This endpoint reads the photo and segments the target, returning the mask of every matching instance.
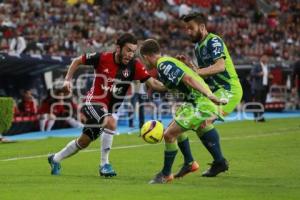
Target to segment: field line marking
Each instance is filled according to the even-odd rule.
[[[259,135],[238,136],[232,137],[222,137],[221,140],[233,140],[252,139],[264,137],[277,136],[286,134],[290,134],[286,131],[293,131],[293,129],[287,129],[280,132],[276,132]],[[6,161],[11,161],[20,160],[31,159],[47,157],[50,154],[47,154],[43,155],[27,156],[21,157],[17,157],[5,159],[0,160],[1,161],[5,162]],[[121,146],[113,147],[112,150],[125,149],[137,148],[146,146],[161,145],[159,144],[142,144],[138,145],[133,145]],[[87,149],[89,150],[84,150],[80,152],[82,153],[87,153],[92,152],[99,151],[99,149]],[[199,142],[197,141],[192,141],[194,140],[190,141],[192,143]]]
[[[11,158],[0,160],[1,161],[11,161],[20,160],[31,159],[47,157],[50,154],[45,154],[43,155],[30,156],[18,157]],[[113,147],[112,150],[122,149],[126,149],[135,148],[146,146],[151,146],[149,145],[153,146],[153,144],[142,144],[140,145],[131,145],[125,146]],[[99,151],[99,149],[90,149],[86,150],[83,150],[79,153],[85,153]]]

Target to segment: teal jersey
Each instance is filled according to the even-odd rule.
[[[199,42],[195,45],[195,53],[197,60],[199,66],[204,68],[214,64],[219,58],[224,58],[225,62],[225,71],[205,78],[205,81],[213,92],[221,88],[225,89],[229,91],[237,89],[241,87],[234,65],[227,48],[225,44],[221,38],[215,34],[209,33],[203,41]]]
[[[205,87],[210,91],[209,87],[201,77],[195,72],[187,66],[182,62],[172,57],[163,56],[158,60],[157,65],[158,79],[169,89],[175,89],[180,92],[184,93],[188,98],[193,99],[197,97],[204,96],[203,94],[191,87],[184,84],[182,80],[183,76],[186,74],[190,76],[195,80],[199,82],[199,84],[200,84]]]

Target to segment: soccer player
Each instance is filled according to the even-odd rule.
[[[74,73],[76,72],[80,65],[90,65],[94,67],[95,72],[95,76],[93,84],[85,100],[85,104],[82,108],[82,111],[87,119],[81,135],[76,139],[70,142],[60,151],[48,157],[48,161],[51,167],[51,175],[59,175],[61,166],[60,163],[62,160],[75,154],[79,151],[89,146],[90,143],[98,138],[102,133],[101,158],[101,162],[99,170],[100,175],[107,177],[116,175],[116,173],[109,162],[109,152],[111,148],[113,139],[116,129],[116,122],[111,113],[115,113],[122,102],[132,81],[137,80],[141,82],[145,82],[148,86],[155,90],[162,91],[166,90],[162,83],[151,77],[145,69],[142,63],[134,57],[137,47],[137,40],[132,34],[126,33],[118,38],[115,52],[106,52],[87,54],[78,57],[73,60],[68,70],[64,83],[64,88],[68,94],[71,90],[71,81]]]
[[[190,36],[191,41],[195,43],[195,53],[198,64],[197,66],[191,62],[183,54],[177,57],[192,68],[202,77],[209,86],[216,97],[223,99],[225,99],[229,102],[221,108],[224,116],[230,114],[240,102],[243,94],[242,88],[233,63],[226,46],[222,39],[217,35],[208,32],[206,28],[207,19],[202,13],[193,13],[182,17],[182,19],[185,23],[186,27],[186,33]],[[215,177],[220,173],[228,170],[229,166],[227,161],[224,157],[222,153],[219,139],[219,135],[217,131],[209,120],[206,121],[206,126],[196,133],[206,148],[210,153],[214,160],[209,169],[201,175],[205,177]],[[191,171],[191,166],[185,165],[183,167],[175,177],[182,177],[186,174]],[[181,149],[184,157],[192,158],[189,148]],[[184,146],[189,146],[187,141]]]
[[[157,67],[158,78],[168,89],[172,89],[185,94],[186,100],[176,111],[174,119],[164,132],[165,147],[164,156],[164,165],[162,170],[149,182],[150,184],[159,183],[165,183],[170,182],[173,178],[171,171],[172,165],[176,156],[178,147],[177,146],[176,140],[184,131],[191,130],[198,131],[202,124],[206,120],[214,120],[218,119],[223,120],[222,116],[218,111],[218,107],[214,104],[221,104],[226,102],[220,101],[210,90],[205,81],[191,69],[182,62],[172,57],[164,56],[161,55],[160,47],[157,41],[149,38],[148,40],[144,41],[141,47],[140,52],[142,59],[149,68]],[[194,160],[191,164],[193,168],[192,170],[195,171],[200,167]]]

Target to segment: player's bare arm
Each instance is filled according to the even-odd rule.
[[[200,84],[196,81],[190,76],[185,74],[182,79],[183,82],[187,85],[197,90],[203,94],[213,102],[218,105],[224,104],[228,103],[224,100],[221,100],[219,99],[212,93],[207,89]]]
[[[146,85],[154,90],[158,91],[163,92],[167,91],[167,88],[159,81],[151,77],[146,81]]]
[[[78,69],[79,67],[82,63],[82,56],[81,56],[74,58],[71,64],[68,69],[68,72],[67,72],[63,86],[63,88],[64,92],[69,93],[71,92],[71,80],[74,74]]]
[[[221,72],[225,71],[225,62],[224,58],[220,58],[218,59],[217,59],[215,63],[212,65],[208,67],[204,68],[199,68],[195,71],[201,76],[208,76],[220,73]]]

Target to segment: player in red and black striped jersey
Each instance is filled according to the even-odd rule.
[[[51,174],[56,175],[60,174],[60,161],[76,153],[80,150],[86,148],[90,143],[98,138],[102,134],[100,175],[107,176],[115,176],[116,174],[108,160],[109,152],[112,146],[113,134],[115,134],[116,128],[116,120],[113,118],[112,113],[116,112],[123,101],[129,87],[134,80],[138,80],[155,90],[162,91],[166,91],[166,89],[162,83],[151,77],[145,69],[143,65],[139,60],[135,58],[135,53],[137,49],[137,40],[132,34],[126,33],[118,38],[115,52],[103,52],[99,53],[85,54],[74,59],[70,66],[64,82],[64,88],[67,92],[71,92],[71,80],[74,74],[80,65],[90,65],[94,67],[94,72],[95,76],[93,84],[85,99],[85,104],[82,109],[83,112],[87,119],[86,125],[84,127],[81,136],[67,144],[66,147],[59,152],[48,157],[48,160],[51,166]]]

